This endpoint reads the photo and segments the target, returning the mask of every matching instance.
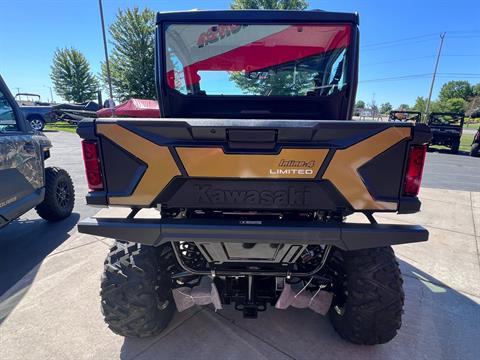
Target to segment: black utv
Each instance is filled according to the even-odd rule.
[[[404,299],[401,273],[391,245],[428,240],[428,230],[417,225],[377,224],[374,212],[413,213],[420,211],[419,190],[427,143],[431,136],[427,125],[407,122],[351,122],[357,84],[359,37],[357,14],[310,11],[194,11],[157,14],[156,79],[161,119],[98,118],[80,121],[77,132],[83,139],[85,165],[90,191],[86,203],[97,206],[123,206],[131,209],[129,217],[115,218],[106,212],[100,217],[83,220],[78,227],[80,232],[118,239],[107,258],[101,285],[102,312],[111,330],[124,336],[147,337],[164,330],[176,310],[182,311],[191,306],[211,304],[217,310],[230,305],[252,319],[270,306],[280,309],[303,308],[328,316],[340,336],[357,344],[378,344],[390,341],[400,328]],[[347,215],[362,213],[369,223],[345,222]],[[158,209],[158,213],[144,213],[144,208]]]
[[[430,145],[439,145],[449,147],[452,153],[457,153],[460,146],[460,142],[463,131],[464,117],[464,113],[444,112],[433,112],[429,114],[428,123],[432,133],[432,140]]]
[[[474,157],[479,157],[480,155],[480,127],[476,132],[472,141],[470,155]],[[480,110],[478,110],[473,112],[470,116],[472,118],[480,118]]]
[[[44,163],[50,156],[51,142],[44,134],[34,130],[27,120],[0,76],[0,213],[0,228],[8,224],[29,210],[35,208],[38,214],[43,218],[50,221],[56,221],[66,218],[71,214],[74,204],[74,190],[71,178],[65,170],[55,167],[45,167]]]

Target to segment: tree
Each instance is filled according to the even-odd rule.
[[[231,4],[231,8],[236,10],[243,9],[266,9],[289,10],[305,10],[308,6],[308,2],[305,0],[234,0]]]
[[[474,96],[478,96],[476,97],[480,96],[480,83],[475,84],[477,85],[472,86],[473,90]]]
[[[313,75],[302,72],[295,74],[291,71],[286,71],[276,70],[278,71],[269,72],[268,76],[246,76],[246,74],[238,72],[231,72],[230,78],[244,93],[248,94],[265,95],[269,94],[282,95],[296,95],[307,91],[313,81]],[[308,2],[304,0],[234,0],[231,4],[231,9],[265,9],[288,10],[303,10],[307,8]]]
[[[467,101],[474,95],[474,89],[469,82],[464,80],[458,81],[449,81],[443,85],[440,91],[439,98],[440,102],[445,103],[448,99],[460,98]]]
[[[424,113],[426,109],[426,104],[427,100],[422,96],[418,96],[420,97],[417,97],[414,105],[412,108],[412,110],[417,111]]]
[[[399,110],[408,111],[410,108],[411,107],[407,104],[400,104],[399,106]]]
[[[365,103],[364,101],[360,100],[358,100],[355,104],[355,108],[360,109],[365,109],[366,104]]]
[[[123,11],[119,9],[116,19],[110,26],[109,31],[112,38],[113,47],[110,57],[110,66],[112,85],[115,95],[122,101],[132,97],[152,99],[156,97],[155,83],[154,64],[155,32],[155,13],[147,8],[142,11],[137,7]],[[105,64],[102,64],[102,74],[103,82],[107,84],[107,74]]]
[[[461,98],[450,98],[452,99],[448,99],[444,104],[443,102],[442,111],[449,112],[464,112],[467,106],[467,101]]]
[[[393,106],[388,102],[384,102],[386,103],[382,103],[380,107],[380,113],[382,114],[386,114],[393,110]]]
[[[81,103],[95,98],[98,90],[98,82],[95,76],[91,73],[89,63],[83,54],[74,48],[57,49],[54,53],[50,76],[54,86],[55,92],[65,100],[71,102]]]

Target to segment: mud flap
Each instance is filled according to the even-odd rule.
[[[298,284],[291,284],[285,283],[281,294],[275,305],[276,309],[286,309],[290,306],[301,309],[308,308],[322,315],[326,315],[332,302],[333,294],[324,290],[323,292],[321,287],[315,291],[311,291],[307,289],[309,282],[302,288],[302,283]]]
[[[205,276],[202,279],[200,284],[192,288],[186,287],[177,288],[172,290],[173,297],[178,311],[181,312],[195,305],[204,305],[213,304],[215,311],[222,309],[222,306],[218,291],[214,283],[210,277]]]

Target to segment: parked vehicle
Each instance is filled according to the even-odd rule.
[[[452,153],[457,153],[460,145],[460,141],[463,131],[464,117],[464,113],[442,112],[433,112],[429,114],[428,124],[432,132],[432,138],[431,145],[440,145],[450,147]]]
[[[404,298],[401,273],[391,245],[428,240],[428,230],[418,225],[377,224],[374,212],[417,213],[421,204],[417,197],[430,130],[426,125],[407,122],[350,122],[354,105],[358,71],[358,15],[315,11],[200,11],[157,14],[156,75],[161,119],[105,118],[81,120],[77,132],[81,137],[90,192],[85,199],[92,206],[130,206],[131,212],[127,218],[89,218],[79,223],[79,232],[118,239],[107,258],[101,285],[101,307],[110,330],[127,337],[148,337],[166,328],[176,308],[179,312],[195,304],[212,304],[218,310],[231,303],[246,317],[254,318],[269,305],[282,309],[299,306],[329,316],[335,330],[346,340],[360,344],[378,344],[390,341],[400,328]],[[345,217],[354,213],[363,213],[370,223],[345,223]],[[145,208],[158,208],[158,216],[136,216]]]
[[[475,134],[472,142],[471,147],[470,155],[474,157],[480,157],[480,126],[479,128]],[[480,118],[480,110],[477,110],[470,115],[471,118]]]
[[[420,123],[422,114],[421,112],[413,111],[393,110],[395,111],[390,111],[389,116],[389,121],[402,121],[407,122]]]
[[[43,131],[45,124],[50,123],[57,121],[51,104],[40,101],[40,96],[36,94],[24,93],[18,93],[14,96],[17,102],[26,119],[30,122],[32,129],[36,131]],[[27,96],[27,100],[23,99]],[[32,98],[37,99],[32,101]]]
[[[33,131],[30,124],[25,118],[20,108],[9,91],[6,85],[0,76],[0,228],[6,225],[34,207],[38,214],[43,218],[50,221],[56,221],[66,218],[71,214],[74,204],[74,189],[70,176],[65,170],[55,167],[49,167],[45,168],[44,163],[50,156],[51,143],[47,137],[41,133]]]
[[[97,103],[92,101],[90,101],[80,104],[59,104],[53,106],[53,111],[58,121],[64,121],[70,124],[75,125],[85,117],[96,117],[96,112],[101,108]]]

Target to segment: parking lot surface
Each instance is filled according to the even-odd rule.
[[[428,153],[422,196],[422,213],[411,215],[382,214],[376,217],[382,223],[413,223],[425,225],[430,230],[430,240],[425,243],[401,245],[394,247],[403,273],[406,296],[404,321],[398,336],[388,344],[373,347],[352,345],[340,339],[330,325],[328,319],[307,310],[290,309],[283,311],[270,308],[255,320],[243,319],[242,314],[229,307],[216,313],[209,308],[194,308],[176,315],[166,332],[151,339],[126,339],[110,332],[104,323],[99,308],[99,285],[104,259],[113,240],[78,234],[73,224],[80,218],[93,215],[97,210],[82,205],[86,189],[78,140],[72,133],[49,133],[55,147],[51,163],[60,165],[70,171],[77,187],[75,217],[50,226],[31,212],[0,232],[0,285],[11,284],[0,298],[0,359],[217,359],[467,359],[477,359],[480,352],[480,267],[479,256],[480,216],[479,159],[439,153]],[[348,221],[364,220],[358,217]]]

